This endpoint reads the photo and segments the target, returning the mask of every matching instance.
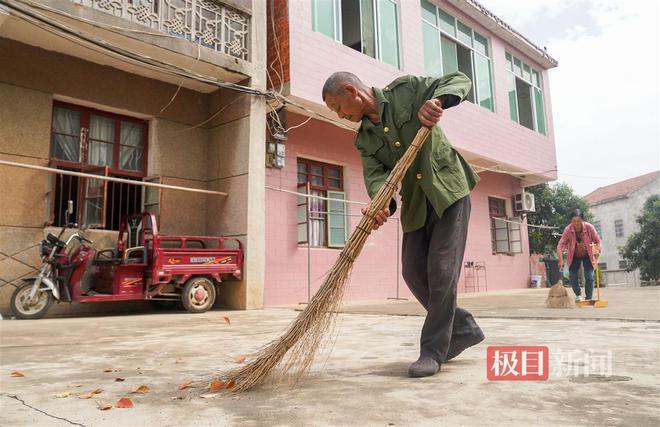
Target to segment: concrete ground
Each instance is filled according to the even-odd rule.
[[[542,305],[547,289],[473,295],[461,298],[460,304],[474,312],[488,339],[445,365],[437,376],[415,380],[406,376],[407,365],[418,356],[418,335],[423,319],[414,303],[404,301],[349,304],[338,318],[338,332],[330,353],[324,352],[308,377],[296,387],[276,385],[238,396],[221,394],[211,398],[200,398],[198,389],[177,390],[180,384],[206,378],[212,373],[235,366],[234,357],[248,353],[279,334],[298,313],[288,307],[246,312],[213,311],[198,316],[182,312],[72,318],[58,318],[35,321],[1,321],[0,426],[83,426],[348,425],[364,426],[415,425],[611,425],[656,426],[660,424],[660,323],[659,318],[660,288],[608,290],[609,308],[564,309],[549,314]],[[487,377],[486,347],[494,345],[542,345],[550,347],[550,375],[547,381],[488,381]],[[610,350],[611,372],[601,372],[585,363],[584,354],[604,354]],[[97,410],[97,403],[112,403],[128,395],[135,405],[132,409]],[[132,387],[147,385],[151,391],[145,394],[128,394]],[[99,387],[104,390],[89,400],[76,397]],[[10,377],[12,371],[21,371],[25,377]],[[55,397],[70,392],[70,397]]]

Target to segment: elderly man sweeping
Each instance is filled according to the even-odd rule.
[[[403,230],[402,254],[403,276],[410,290],[428,312],[421,333],[420,357],[408,367],[410,377],[424,377],[436,374],[442,364],[484,339],[484,334],[468,311],[457,307],[457,285],[465,250],[471,204],[469,194],[480,178],[451,145],[437,124],[445,109],[458,105],[468,95],[472,83],[463,73],[454,73],[440,78],[401,76],[382,89],[366,86],[354,73],[336,72],[328,78],[322,90],[323,100],[339,117],[361,123],[355,143],[361,155],[365,184],[372,199],[385,181],[389,173],[406,150],[421,126],[432,128],[431,142],[423,145],[417,157],[404,177],[401,186],[401,222]],[[394,198],[388,208],[377,213],[375,230],[398,208]]]

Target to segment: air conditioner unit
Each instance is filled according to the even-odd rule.
[[[535,199],[533,194],[524,191],[515,195],[514,200],[515,208],[516,212],[535,212]]]

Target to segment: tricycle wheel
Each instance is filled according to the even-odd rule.
[[[182,304],[187,311],[197,313],[207,312],[213,305],[215,301],[216,295],[215,285],[210,279],[203,277],[195,277],[188,280],[183,288],[182,297]]]
[[[11,299],[11,308],[16,317],[22,319],[37,319],[43,317],[53,302],[53,296],[50,290],[42,285],[35,296],[34,301],[29,301],[29,297],[33,284],[32,282],[27,282],[18,286],[13,293]]]

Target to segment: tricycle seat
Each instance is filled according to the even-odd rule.
[[[111,248],[109,249],[105,249],[97,252],[92,265],[117,265],[121,263],[121,258],[116,248]]]

